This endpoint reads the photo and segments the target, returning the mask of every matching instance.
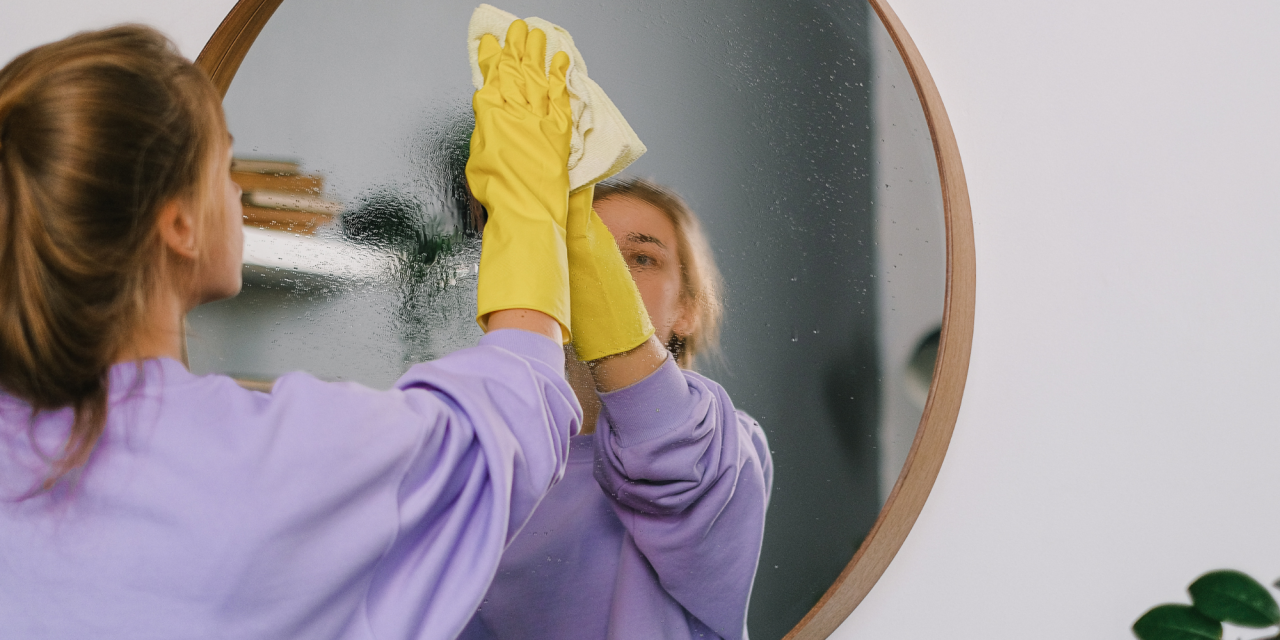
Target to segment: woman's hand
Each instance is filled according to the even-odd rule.
[[[545,71],[546,37],[539,29],[529,32],[523,20],[511,23],[503,48],[489,35],[480,42],[479,61],[485,83],[473,98],[476,121],[466,173],[472,192],[490,214],[484,230],[479,279],[477,322],[486,329],[493,313],[504,310],[522,309],[545,314],[557,321],[562,339],[568,336],[570,319],[567,259],[565,241],[569,178],[567,165],[572,121],[565,78],[570,60],[562,51],[552,59],[550,74]]]
[[[569,196],[567,239],[574,348],[581,360],[592,361],[638,350],[654,333],[654,329],[634,280],[613,236],[600,218],[592,209],[594,186],[587,186]]]

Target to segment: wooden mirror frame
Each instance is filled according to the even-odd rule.
[[[936,156],[944,206],[947,255],[947,281],[939,351],[925,408],[907,460],[871,531],[836,580],[802,620],[787,635],[785,640],[827,638],[866,596],[895,556],[921,511],[941,467],[960,408],[970,358],[975,302],[976,264],[970,204],[958,147],[939,93],[916,46],[886,0],[867,0],[890,34],[909,71],[928,124]],[[216,30],[196,60],[224,96],[253,42],[283,0],[239,0]]]

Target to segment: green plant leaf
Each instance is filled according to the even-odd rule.
[[[1173,604],[1165,604],[1152,608],[1136,621],[1131,629],[1140,640],[1221,640],[1223,632],[1222,625],[1189,605]]]
[[[1221,570],[1204,574],[1188,587],[1194,607],[1200,612],[1213,619],[1245,627],[1260,628],[1280,624],[1280,607],[1265,587],[1244,573],[1230,570]]]

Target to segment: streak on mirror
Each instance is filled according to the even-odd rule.
[[[753,638],[781,638],[819,601],[868,534],[901,472],[925,409],[933,353],[955,353],[942,363],[958,370],[957,407],[968,353],[971,289],[961,341],[948,343],[943,325],[948,245],[943,204],[955,208],[954,186],[940,184],[935,143],[908,66],[873,7],[858,2],[832,7],[818,2],[645,2],[614,6],[563,1],[503,3],[513,14],[543,16],[568,28],[601,83],[650,149],[627,173],[653,178],[682,194],[703,221],[727,285],[722,357],[702,360],[700,370],[724,385],[737,404],[760,420],[770,439],[776,472],[762,556],[752,596],[749,625]],[[269,188],[248,189],[260,213],[246,243],[246,288],[239,298],[195,310],[189,319],[190,363],[196,372],[219,371],[263,382],[292,369],[386,388],[410,363],[471,345],[480,334],[472,319],[478,246],[460,179],[469,131],[469,74],[463,40],[471,3],[361,2],[284,3],[262,30],[228,90],[225,106],[239,157],[278,164],[240,166]],[[281,187],[283,177],[306,183],[294,192]]]

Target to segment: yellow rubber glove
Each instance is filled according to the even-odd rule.
[[[587,186],[569,196],[568,231],[567,235],[573,335],[574,346],[580,360],[590,361],[629,351],[643,344],[655,331],[628,267],[610,231],[592,208],[594,186]]]
[[[565,81],[570,59],[562,51],[553,58],[549,75],[544,69],[547,38],[541,30],[528,31],[524,21],[516,20],[508,30],[504,47],[491,35],[480,42],[479,61],[485,85],[472,96],[476,122],[466,174],[472,192],[489,213],[484,230],[478,282],[477,322],[485,329],[489,314],[503,309],[531,309],[545,313],[560,322],[566,342],[570,335],[569,281],[565,239],[569,182],[567,166],[572,128],[570,100]]]

